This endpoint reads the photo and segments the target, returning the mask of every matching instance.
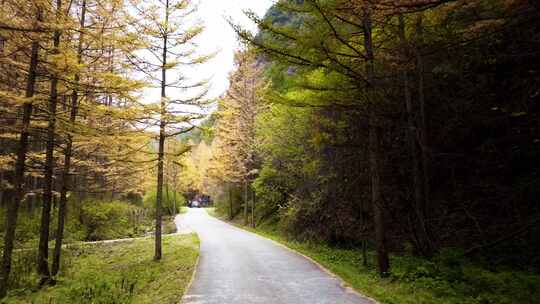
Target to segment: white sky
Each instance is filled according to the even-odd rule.
[[[199,37],[198,41],[201,55],[218,51],[217,56],[210,61],[198,67],[191,79],[202,79],[211,77],[211,89],[208,96],[212,98],[222,95],[228,89],[228,75],[233,70],[234,58],[234,51],[241,48],[236,35],[224,18],[231,17],[235,23],[239,24],[248,29],[255,30],[254,24],[243,14],[243,10],[253,10],[257,15],[262,16],[273,3],[273,0],[199,0],[197,16],[203,23],[206,29],[204,33]]]

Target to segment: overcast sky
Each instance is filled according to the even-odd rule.
[[[228,76],[233,68],[233,59],[234,53],[240,46],[235,33],[224,18],[231,17],[238,24],[240,24],[249,29],[255,30],[254,24],[243,14],[243,10],[247,9],[252,10],[260,16],[264,15],[266,11],[272,4],[273,0],[199,0],[199,8],[197,14],[206,27],[205,31],[201,36],[198,42],[202,54],[218,51],[216,57],[209,62],[197,68],[196,73],[192,78],[197,79],[212,77],[211,82],[211,89],[209,97],[217,97],[224,93],[228,87]]]

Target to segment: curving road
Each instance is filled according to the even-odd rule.
[[[200,259],[193,283],[181,302],[187,304],[373,304],[373,302],[342,286],[342,281],[322,270],[316,265],[307,259],[269,240],[252,233],[240,229],[210,216],[202,209],[190,209],[188,213],[181,216],[176,219],[180,231],[188,229],[195,231],[199,235],[201,242]]]

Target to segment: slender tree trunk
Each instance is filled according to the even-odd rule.
[[[362,200],[361,207],[361,211],[362,229],[365,234],[368,230],[368,210],[367,212],[366,204]],[[364,267],[368,266],[367,250],[368,244],[368,237],[364,236],[361,242],[362,250],[362,263]]]
[[[40,186],[40,179],[37,178],[39,177],[33,176],[31,178],[30,176],[32,186],[31,187],[32,194],[31,199],[26,202],[28,205],[28,211],[29,213],[33,213],[35,206],[39,206],[41,196],[36,193],[36,188],[37,190]],[[40,148],[36,150],[43,150]]]
[[[167,206],[167,210],[170,212],[172,211],[168,205],[170,202],[170,198],[169,187],[168,178],[166,178],[167,174],[164,173],[164,182],[166,198],[167,202],[166,201]]]
[[[9,203],[5,217],[5,224],[4,247],[2,261],[2,272],[0,280],[0,299],[6,296],[11,267],[12,255],[15,237],[15,230],[17,223],[19,206],[24,196],[25,188],[24,184],[25,164],[27,153],[29,140],[29,132],[31,117],[33,106],[31,101],[27,100],[23,106],[23,113],[21,131],[15,168],[14,183],[14,199]],[[33,41],[31,47],[31,54],[26,87],[25,97],[29,99],[34,96],[37,73],[39,46],[39,41]],[[38,12],[38,20],[41,21],[41,12]]]
[[[374,217],[375,236],[378,266],[378,270],[381,277],[385,277],[388,276],[389,270],[389,261],[386,243],[386,231],[385,212],[382,197],[382,178],[380,173],[381,169],[381,151],[380,147],[381,129],[377,124],[380,123],[375,119],[370,118],[370,124],[369,139],[370,153],[369,151],[371,182],[371,192]]]
[[[248,224],[248,207],[249,203],[248,198],[248,184],[247,180],[245,181],[244,182],[244,226],[247,226]]]
[[[233,218],[233,206],[232,189],[232,185],[233,184],[229,185],[228,193],[229,197],[229,219],[232,220]]]
[[[67,191],[72,187],[70,171],[71,167],[71,163],[73,140],[72,135],[68,132],[66,147],[64,153],[64,166],[62,174],[62,183],[60,195],[60,200],[59,204],[57,229],[53,259],[51,270],[51,275],[54,276],[58,274],[60,268],[61,254],[67,210]],[[78,65],[82,63],[83,42],[86,11],[86,0],[83,0],[81,8],[80,34],[79,38],[77,54],[77,59]],[[74,80],[75,89],[73,90],[71,98],[70,122],[73,126],[76,120],[78,109],[78,85],[81,77],[77,74]]]
[[[173,214],[176,215],[177,213],[177,174],[178,174],[176,165],[173,162],[173,174],[172,179],[173,187]]]
[[[256,227],[255,218],[255,192],[253,191],[251,191],[251,224],[252,228],[254,228]]]
[[[386,227],[382,195],[381,156],[381,126],[375,110],[375,83],[374,56],[372,40],[372,24],[370,8],[369,7],[364,10],[363,22],[364,32],[364,45],[366,52],[366,71],[368,83],[368,96],[370,96],[368,113],[369,117],[369,158],[371,181],[371,202],[373,207],[375,231],[375,235],[378,266],[378,270],[381,277],[387,276],[389,272],[389,261],[386,243]]]
[[[159,141],[158,162],[158,173],[157,180],[156,203],[155,232],[155,249],[154,260],[161,260],[162,256],[162,214],[161,216],[162,208],[162,198],[164,170],[164,152],[166,136],[165,130],[166,124],[166,109],[167,105],[166,98],[166,89],[167,85],[166,80],[167,62],[168,42],[168,38],[167,27],[163,39],[162,67],[161,72],[162,72],[161,87],[161,104]],[[165,7],[165,26],[168,27],[169,9],[169,0],[167,0]]]
[[[367,255],[367,240],[365,239],[363,239],[361,243],[362,243],[362,264],[365,268],[366,267],[368,266]]]
[[[37,265],[37,272],[40,277],[40,285],[48,283],[51,279],[51,275],[49,270],[48,259],[50,228],[51,206],[53,198],[54,176],[54,154],[56,126],[56,116],[58,97],[58,80],[57,71],[52,71],[52,75],[50,91],[47,136],[46,156],[45,165],[45,182],[41,220],[39,245]],[[58,29],[54,32],[53,45],[53,53],[57,54],[60,43],[61,33]],[[61,13],[62,5],[61,0],[56,0],[57,20]]]
[[[162,120],[160,124],[159,148],[158,155],[158,171],[157,182],[155,220],[155,247],[154,260],[161,260],[162,254],[162,241],[161,243],[162,235],[162,202],[163,180],[163,169],[164,153],[165,131],[165,124],[163,120],[164,114],[162,109]],[[164,102],[162,102],[162,107],[164,106]]]
[[[62,184],[61,188],[58,215],[57,230],[53,257],[53,261],[51,269],[51,275],[53,276],[57,275],[60,268],[60,264],[62,245],[63,240],[65,223],[67,212],[67,192],[71,185],[70,169],[71,165],[72,147],[72,140],[71,135],[68,135],[67,143],[64,154],[64,166],[62,174]],[[70,114],[72,118],[77,110],[72,109]],[[78,98],[76,93],[73,93],[74,97],[71,98]],[[73,100],[72,105],[73,107]]]
[[[3,208],[4,206],[4,190],[5,192],[3,185],[4,178],[4,174],[2,170],[0,170],[0,208]],[[0,144],[3,144],[1,140],[0,139]]]
[[[420,140],[423,176],[424,204],[422,207],[421,211],[425,219],[425,229],[430,242],[429,241],[431,255],[435,249],[433,241],[435,238],[431,231],[429,223],[429,216],[428,211],[432,208],[431,204],[430,177],[429,145],[427,137],[426,112],[425,109],[424,80],[424,65],[421,52],[417,48],[416,52],[418,87],[418,98],[420,110],[420,123],[419,134]],[[417,34],[420,44],[423,40],[423,24],[422,26],[423,18],[421,14],[417,18],[416,29]]]
[[[416,223],[412,227],[415,231],[414,236],[417,251],[425,256],[432,256],[432,248],[425,222],[425,204],[423,175],[419,158],[418,143],[416,134],[417,130],[415,122],[414,113],[410,88],[409,72],[405,69],[402,73],[404,89],[404,93],[407,116],[407,138],[411,160],[411,170],[413,178],[414,200],[414,213],[416,217]],[[405,53],[404,59],[408,60],[410,56],[408,44],[405,34],[405,21],[403,15],[399,16],[399,34],[403,49]]]
[[[176,186],[175,186],[173,190],[173,215],[176,215],[177,214],[176,199],[177,201],[176,190]],[[174,184],[176,185],[176,183]]]

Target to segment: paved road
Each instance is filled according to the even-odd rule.
[[[280,246],[271,241],[254,234],[235,227],[210,216],[202,209],[191,209],[179,219],[181,223],[181,229],[189,228],[198,233],[201,243],[200,259],[194,281],[183,299],[183,304],[368,304],[372,302],[341,286],[341,281],[323,271],[316,265],[303,257]]]

